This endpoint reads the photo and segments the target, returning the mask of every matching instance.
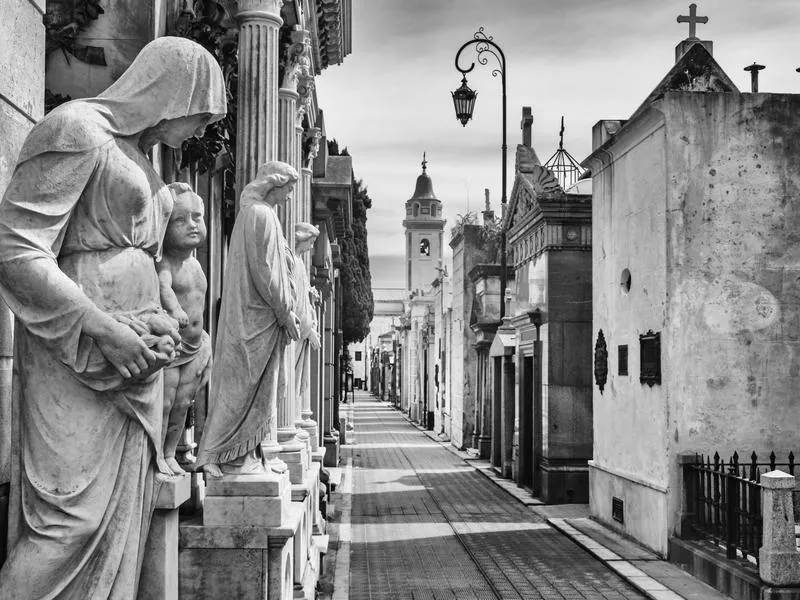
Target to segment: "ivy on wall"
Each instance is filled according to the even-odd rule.
[[[191,8],[185,7],[180,15],[176,28],[177,35],[193,40],[208,50],[217,60],[222,68],[227,94],[228,112],[225,118],[208,126],[203,138],[191,138],[185,142],[182,148],[181,168],[195,164],[203,173],[214,165],[219,154],[226,154],[231,171],[235,173],[235,157],[237,105],[238,53],[238,31],[223,24],[225,13],[220,3],[212,1],[197,1]]]
[[[102,66],[107,66],[104,49],[96,46],[85,46],[77,42],[77,36],[104,12],[99,0],[48,0],[46,11],[43,19],[46,32],[46,55],[60,49],[69,63],[69,54],[86,63]]]

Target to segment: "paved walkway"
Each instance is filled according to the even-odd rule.
[[[349,530],[349,596],[350,600],[437,599],[553,599],[564,600],[645,598],[634,587],[468,464],[417,429],[392,408],[361,392],[352,408],[355,430],[342,448],[344,461],[353,461]]]

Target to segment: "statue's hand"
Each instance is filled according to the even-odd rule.
[[[167,335],[171,337],[175,344],[180,343],[181,337],[178,331],[179,324],[177,320],[164,313],[165,314],[153,314],[146,317],[146,322],[151,333],[158,336]]]
[[[321,342],[319,334],[316,330],[313,330],[308,338],[311,346],[314,350],[319,350],[321,347]]]
[[[136,377],[149,371],[157,361],[156,354],[150,349],[142,338],[130,327],[109,319],[93,337],[101,353],[117,370],[126,379]]]
[[[173,312],[171,316],[176,319],[178,323],[180,328],[186,327],[189,323],[189,319],[187,313],[182,309],[180,308]]]
[[[288,320],[284,325],[287,334],[290,339],[295,341],[299,340],[300,336],[300,321],[296,314],[292,311]]]

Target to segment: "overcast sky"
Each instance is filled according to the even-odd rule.
[[[412,195],[423,151],[427,151],[428,170],[447,219],[445,240],[458,214],[483,210],[484,188],[490,188],[493,205],[499,214],[501,170],[501,79],[492,77],[490,66],[478,66],[469,76],[469,86],[478,92],[473,119],[465,128],[456,120],[450,93],[460,85],[460,75],[453,65],[456,51],[481,26],[505,51],[507,62],[508,108],[508,192],[512,189],[515,146],[521,141],[520,125],[522,105],[532,106],[534,117],[534,147],[543,163],[557,148],[560,116],[566,116],[565,147],[580,161],[591,152],[591,126],[601,119],[628,118],[674,63],[674,46],[688,35],[688,25],[675,22],[679,14],[688,15],[688,1],[666,0],[353,0],[353,53],[339,66],[328,68],[318,79],[317,88],[329,138],[335,138],[353,154],[355,175],[366,182],[374,204],[367,217],[373,287],[403,287],[403,204]],[[714,41],[714,56],[742,91],[750,91],[750,75],[742,69],[755,61],[767,66],[760,76],[760,91],[800,93],[800,34],[800,0],[698,0],[698,14],[710,17],[709,24],[698,25],[698,38]],[[475,55],[466,49],[463,58],[472,63]]]

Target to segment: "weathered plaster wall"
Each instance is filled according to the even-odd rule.
[[[4,18],[0,20],[0,106],[0,198],[5,190],[12,175],[23,141],[35,122],[43,116],[44,96],[44,31],[42,16],[45,8],[43,0],[10,0],[3,5]],[[9,485],[11,474],[11,377],[13,350],[13,317],[4,304],[0,301],[0,565],[5,560]]]
[[[468,276],[471,269],[486,260],[486,255],[481,238],[481,227],[476,225],[464,225],[462,234],[450,241],[453,252],[453,267],[452,282],[453,288],[452,315],[452,327],[454,335],[454,343],[452,347],[452,421],[451,442],[458,447],[471,446],[476,417],[475,410],[478,356],[475,348],[476,336],[470,327],[471,312],[475,295],[475,285]]]
[[[639,382],[639,335],[649,330],[660,331],[664,326],[666,297],[665,148],[665,132],[660,119],[644,123],[618,141],[612,149],[614,161],[610,168],[598,169],[593,178],[593,325],[592,348],[600,328],[604,332],[609,350],[609,376],[604,392],[593,386],[594,419],[594,461],[623,473],[635,473],[645,480],[666,485],[668,467],[664,449],[666,445],[666,407],[664,386],[647,387]],[[629,376],[618,376],[617,348],[620,343],[629,345]],[[632,286],[626,293],[620,284],[621,272],[627,268],[632,273]],[[638,431],[636,436],[626,434]]]
[[[452,281],[453,288],[452,309],[452,319],[453,343],[450,349],[451,353],[451,366],[450,377],[452,382],[449,408],[451,424],[450,436],[453,445],[460,448],[464,446],[466,439],[463,426],[465,403],[465,391],[468,395],[469,390],[465,390],[466,384],[469,379],[469,369],[466,363],[469,348],[467,338],[472,333],[465,318],[465,308],[467,301],[465,294],[465,288],[467,281],[465,263],[466,245],[462,238],[453,248],[453,258]]]
[[[673,366],[665,383],[669,388],[669,436],[673,473],[678,477],[674,456],[678,452],[720,453],[725,460],[735,451],[746,457],[755,450],[764,460],[772,449],[782,458],[800,446],[800,193],[800,95],[756,94],[701,94],[671,93],[658,106],[666,114],[668,147],[667,164],[671,173],[686,173],[669,179],[668,241],[669,335],[663,341],[664,362]]]
[[[666,305],[666,217],[665,130],[661,115],[650,111],[619,133],[613,144],[593,166],[592,236],[593,306],[592,349],[599,330],[603,330],[608,346],[608,379],[603,394],[593,382],[593,465],[590,469],[590,511],[599,519],[623,530],[661,553],[666,552],[664,509],[649,513],[643,506],[663,506],[671,460],[667,454],[667,386],[650,387],[639,382],[639,335],[651,330],[660,331],[664,328]],[[611,495],[622,498],[625,503],[625,524],[621,525],[611,520]],[[628,376],[618,375],[617,347],[627,343],[629,350]],[[627,292],[620,283],[623,269],[631,271],[631,287]],[[662,373],[667,375],[671,366],[662,360]]]

